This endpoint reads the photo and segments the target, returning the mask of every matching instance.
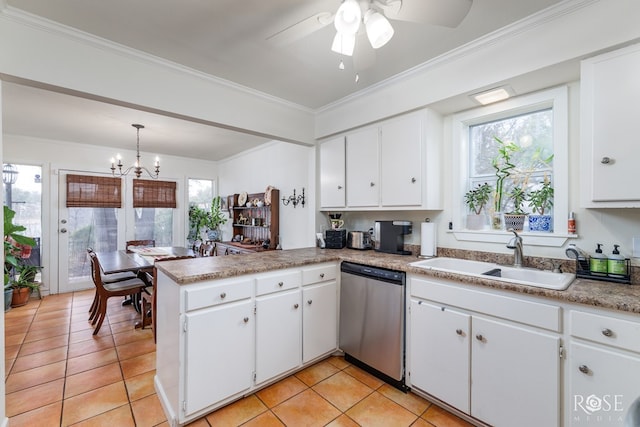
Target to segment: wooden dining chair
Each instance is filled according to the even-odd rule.
[[[108,283],[103,282],[102,277],[100,264],[95,252],[89,252],[89,256],[92,264],[92,277],[96,288],[97,298],[97,305],[96,312],[91,321],[95,325],[93,335],[98,333],[107,314],[107,302],[110,297],[117,296],[131,296],[141,292],[146,285],[144,281],[138,278],[134,278],[125,280]]]
[[[103,283],[112,283],[136,278],[137,276],[135,272],[123,272],[119,273],[105,274],[101,271],[100,272],[101,278]],[[97,313],[98,303],[98,291],[96,286],[95,291],[94,298],[89,310],[90,315],[89,319],[90,321],[94,319]],[[87,250],[88,256],[91,257],[91,253],[94,253],[93,249],[90,246]],[[92,268],[92,277],[94,273]]]
[[[148,240],[131,240],[126,242],[126,246],[125,248],[127,253],[132,253],[133,251],[129,248],[132,247],[155,247],[155,240],[151,239],[146,239]]]
[[[214,254],[215,246],[215,242],[212,241],[202,242],[198,249],[199,256],[202,257],[209,256],[213,256]]]
[[[142,295],[142,319],[141,323],[143,329],[150,324],[153,332],[154,342],[156,342],[157,333],[156,322],[156,300],[157,278],[157,268],[155,264],[159,262],[192,258],[195,258],[195,255],[186,255],[182,256],[178,256],[159,258],[155,260],[152,274],[150,278],[152,285],[151,289],[148,287],[143,290]],[[152,322],[148,322],[150,318]]]

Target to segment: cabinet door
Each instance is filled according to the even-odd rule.
[[[347,136],[346,147],[346,158],[347,206],[352,207],[366,207],[379,206],[379,157],[378,128],[368,128]]]
[[[330,282],[306,287],[302,289],[303,317],[303,362],[305,363],[331,351],[337,349],[337,284],[335,280]]]
[[[629,182],[636,182],[639,176],[637,160],[640,156],[640,148],[635,137],[637,130],[635,126],[638,115],[637,103],[640,96],[640,86],[637,79],[640,72],[640,45],[636,45],[587,60],[583,65],[582,71],[584,76],[581,83],[583,100],[582,111],[582,137],[593,145],[589,153],[592,172],[590,177],[592,189],[591,200],[597,202],[640,201],[640,187],[636,185],[628,185]]]
[[[523,427],[558,426],[560,421],[560,359],[559,355],[560,341],[559,337],[488,319],[473,317],[472,325],[471,408],[471,415],[495,427],[503,427],[518,426]]]
[[[301,324],[302,318],[301,295],[300,289],[292,290],[257,298],[256,303],[256,384],[271,379],[300,365],[302,357],[301,350]]]
[[[186,315],[185,350],[184,361],[185,417],[225,399],[249,389],[252,384],[253,358],[253,325],[252,304],[250,300],[227,304],[215,308],[196,311]]]
[[[471,316],[447,308],[426,303],[422,301],[411,300],[410,307],[410,365],[409,369],[412,387],[416,387],[434,396],[452,406],[464,412],[469,414],[470,378],[470,342]]]
[[[419,116],[413,115],[391,121],[382,125],[380,132],[381,172],[381,201],[383,206],[419,206],[422,202],[422,163],[424,154],[422,148],[422,122]]]
[[[345,207],[345,140],[343,136],[320,144],[320,203],[322,208]]]
[[[622,426],[628,410],[635,399],[640,398],[640,357],[634,357],[620,352],[574,342],[570,345],[569,358],[569,405],[567,409],[570,425],[575,426],[588,425],[590,420],[596,425],[598,419],[602,420],[601,425],[611,425]]]

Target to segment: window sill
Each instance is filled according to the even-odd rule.
[[[504,243],[508,241],[512,233],[505,231],[498,231],[480,230],[476,231],[468,230],[449,230],[448,233],[452,233],[457,241],[466,241],[492,243]],[[535,232],[519,232],[518,234],[522,237],[526,245],[533,246],[561,247],[570,239],[578,238],[578,234],[547,233]]]

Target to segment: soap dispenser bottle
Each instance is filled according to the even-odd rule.
[[[603,252],[601,248],[602,244],[598,243],[594,255],[591,256],[590,261],[590,271],[592,275],[606,276],[608,272],[608,261],[607,256],[603,254]]]
[[[614,249],[612,253],[608,259],[608,276],[616,278],[624,278],[627,274],[627,266],[625,257],[621,255],[618,249],[620,245],[614,245]]]

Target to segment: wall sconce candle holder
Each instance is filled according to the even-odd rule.
[[[305,204],[305,191],[303,187],[302,190],[302,194],[296,196],[296,192],[295,188],[293,191],[293,195],[288,197],[289,198],[283,197],[282,200],[284,206],[289,206],[287,205],[292,204],[294,208],[299,204],[301,204],[303,208]]]

